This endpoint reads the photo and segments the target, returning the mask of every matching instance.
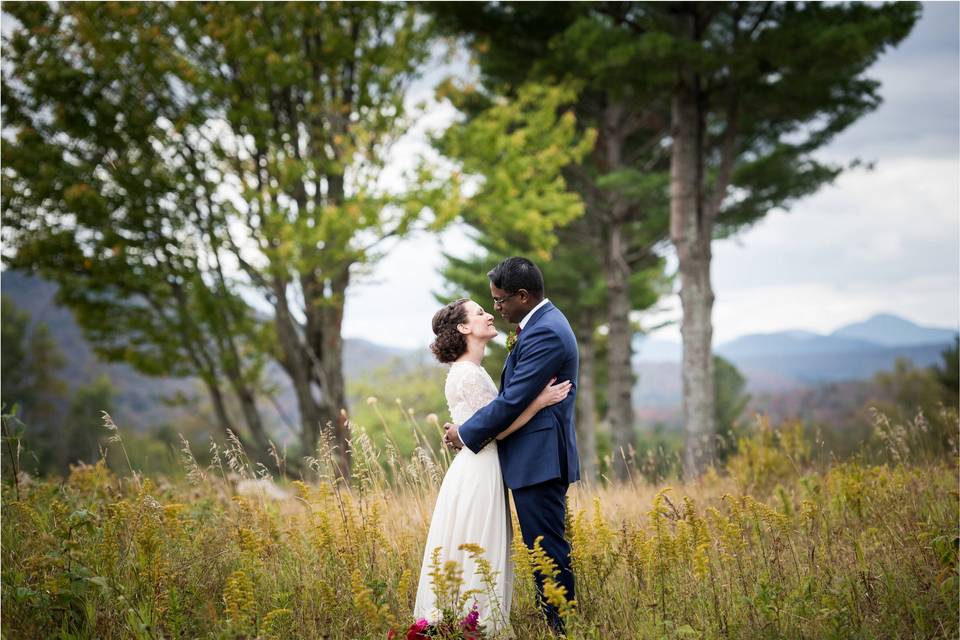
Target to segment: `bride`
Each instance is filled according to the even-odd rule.
[[[491,442],[476,455],[467,448],[461,449],[448,469],[439,491],[426,543],[414,611],[415,618],[436,622],[441,616],[432,579],[435,550],[439,548],[439,568],[441,572],[447,562],[454,561],[462,568],[463,582],[460,593],[472,592],[461,618],[476,604],[480,623],[493,635],[507,627],[512,593],[513,575],[509,557],[512,529],[505,487],[502,480],[496,442]],[[454,423],[462,424],[476,411],[494,399],[498,393],[496,385],[481,365],[486,344],[497,335],[492,316],[473,300],[460,299],[445,306],[433,316],[432,327],[436,337],[430,348],[441,363],[451,363],[445,386],[446,399]],[[570,390],[570,381],[548,385],[520,416],[496,437],[501,440],[523,426],[540,410],[563,400]],[[492,585],[485,581],[475,559],[459,546],[473,543],[484,550],[482,558],[488,561],[494,577]]]

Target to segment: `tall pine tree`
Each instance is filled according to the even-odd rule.
[[[602,308],[591,308],[589,315],[606,329],[607,419],[611,429],[616,473],[621,479],[627,476],[626,461],[635,443],[634,413],[631,398],[634,379],[631,362],[632,340],[636,328],[630,314],[651,304],[632,293],[650,288],[636,285],[637,274],[651,275],[661,263],[654,246],[666,238],[668,226],[666,193],[668,156],[662,143],[667,134],[666,97],[649,92],[649,77],[659,70],[638,65],[645,49],[609,17],[608,11],[618,11],[621,3],[488,3],[436,3],[429,6],[445,29],[467,37],[479,63],[484,87],[492,94],[511,97],[523,82],[570,83],[579,88],[573,111],[580,126],[596,130],[596,140],[583,162],[569,165],[563,172],[571,189],[584,201],[584,218],[560,244],[555,261],[576,260],[575,251],[563,256],[569,242],[590,249],[595,260],[582,263],[587,278],[600,280]],[[588,372],[593,361],[592,330],[580,333],[581,355]],[[587,414],[579,417],[592,435],[590,400],[585,398]]]
[[[879,84],[865,75],[882,51],[899,43],[910,31],[920,11],[917,4],[694,2],[641,7],[625,26],[634,30],[637,38],[663,41],[663,47],[652,51],[648,63],[671,69],[670,83],[663,86],[671,98],[671,238],[679,259],[680,295],[683,311],[683,404],[687,438],[683,468],[688,476],[698,476],[714,460],[715,442],[712,336],[713,292],[710,277],[713,238],[752,224],[774,208],[784,208],[835,179],[844,167],[819,160],[814,153],[880,103]]]

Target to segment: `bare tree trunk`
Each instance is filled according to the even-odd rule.
[[[171,289],[177,308],[180,320],[177,324],[177,329],[184,344],[188,346],[188,353],[193,365],[208,389],[219,426],[226,437],[231,431],[251,459],[266,465],[269,461],[267,437],[256,403],[255,396],[247,383],[242,380],[236,352],[226,353],[222,347],[225,336],[217,336],[220,352],[209,353],[203,334],[194,321],[183,286],[178,283],[173,283]],[[248,430],[253,436],[252,442],[244,437],[236,424],[232,424],[227,409],[227,399],[219,382],[224,372],[222,368],[226,368],[226,376],[240,401]],[[232,328],[229,323],[218,325],[232,345]],[[228,304],[225,300],[213,299],[212,304]],[[148,298],[154,309],[160,312],[158,305]]]
[[[314,346],[314,352],[323,353],[319,362],[323,412],[330,418],[322,426],[331,428],[334,441],[337,447],[337,456],[339,471],[344,477],[349,477],[350,467],[349,431],[347,419],[347,409],[343,368],[343,344],[341,335],[345,293],[349,280],[349,275],[346,271],[331,282],[331,295],[329,300],[324,301],[319,313],[322,330],[322,344]]]
[[[711,319],[714,297],[710,282],[710,256],[709,243],[698,243],[680,268],[683,317],[681,330],[683,342],[683,384],[684,416],[686,428],[686,443],[684,461],[684,471],[687,477],[698,477],[714,461],[715,449],[715,431],[713,363],[712,352],[712,323]]]
[[[266,457],[270,447],[269,438],[264,427],[260,413],[256,402],[256,398],[250,387],[240,379],[232,384],[240,402],[241,410],[244,415],[246,424],[256,445],[260,451],[256,457]]]
[[[683,341],[683,408],[686,436],[684,472],[687,477],[698,477],[714,460],[714,411],[712,337],[712,308],[714,300],[710,279],[712,212],[705,204],[703,195],[702,148],[702,124],[698,102],[700,98],[697,76],[688,68],[684,68],[679,75],[672,101],[672,135],[670,213],[671,238],[678,254],[683,316],[681,330]],[[696,15],[689,15],[686,27],[691,37],[697,38]]]
[[[608,199],[605,275],[607,287],[608,319],[608,422],[611,428],[613,465],[616,477],[622,480],[628,477],[627,460],[632,454],[635,447],[634,417],[631,394],[633,383],[633,373],[631,364],[632,330],[629,315],[632,307],[630,297],[629,282],[631,271],[626,258],[628,247],[624,235],[628,208],[621,195],[613,194]],[[623,124],[625,112],[622,104],[614,102],[605,107],[603,116],[602,139],[603,159],[607,171],[615,171],[621,168],[623,163],[622,155],[625,136]]]
[[[295,321],[290,313],[286,293],[286,282],[275,278],[274,285],[275,307],[275,324],[282,357],[280,363],[290,376],[297,400],[301,423],[300,440],[302,455],[315,455],[319,432],[324,417],[312,390],[311,363],[306,350],[298,333]]]
[[[323,418],[318,428],[331,430],[336,451],[337,473],[347,479],[350,474],[350,447],[343,363],[342,324],[346,290],[349,284],[349,265],[337,265],[332,273],[325,273],[321,266],[301,275],[307,324],[307,347],[310,351],[311,363],[311,376],[321,391],[319,410]],[[326,190],[317,189],[317,206],[340,206],[345,198],[344,176],[335,172],[325,174]],[[349,252],[349,237],[333,235],[327,240],[330,246]],[[347,121],[335,118],[331,125],[336,132],[347,131]],[[345,102],[352,100],[352,84],[347,83]],[[339,150],[333,145],[333,160],[339,160]]]
[[[597,417],[596,386],[596,355],[593,335],[594,329],[592,321],[582,324],[583,329],[579,339],[580,359],[579,377],[576,401],[577,416],[576,421],[577,440],[581,470],[581,477],[591,483],[595,481],[597,476],[597,452],[596,439]]]
[[[631,348],[632,330],[629,317],[631,306],[629,292],[629,269],[623,257],[624,252],[622,230],[619,225],[611,225],[605,268],[606,272],[608,303],[608,420],[611,429],[613,465],[616,476],[622,480],[628,477],[627,461],[635,447],[635,438],[631,392],[633,385],[633,373],[631,365]]]
[[[202,376],[203,381],[207,388],[211,398],[217,422],[224,436],[228,437],[228,430],[231,430],[231,425],[222,391],[216,381],[210,379],[206,376]]]

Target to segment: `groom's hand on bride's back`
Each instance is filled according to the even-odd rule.
[[[462,449],[464,445],[459,436],[458,429],[458,425],[449,422],[444,424],[445,433],[443,437],[443,440],[446,445],[458,450]]]

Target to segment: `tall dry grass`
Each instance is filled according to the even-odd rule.
[[[307,461],[311,480],[275,485],[267,469],[251,464],[236,440],[212,446],[210,466],[200,467],[185,442],[183,453],[187,480],[173,482],[142,477],[132,468],[121,478],[104,464],[74,467],[67,481],[26,479],[2,485],[2,634],[9,638],[382,638],[409,625],[430,514],[450,454],[430,444],[439,425],[408,412],[408,423],[384,427],[411,430],[419,445],[412,456],[402,457],[389,439],[378,449],[361,427],[352,431],[353,470],[349,483],[337,478],[329,442]],[[693,482],[655,487],[636,480],[622,485],[576,485],[569,493],[568,529],[577,581],[577,601],[564,603],[570,638],[956,638],[958,634],[958,461],[955,438],[937,452],[917,424],[894,425],[878,419],[879,442],[890,448],[888,457],[816,467],[798,425],[761,426],[725,468]],[[531,572],[545,561],[523,547],[517,534],[513,554],[517,572],[510,625],[516,639],[549,637],[536,608]]]

